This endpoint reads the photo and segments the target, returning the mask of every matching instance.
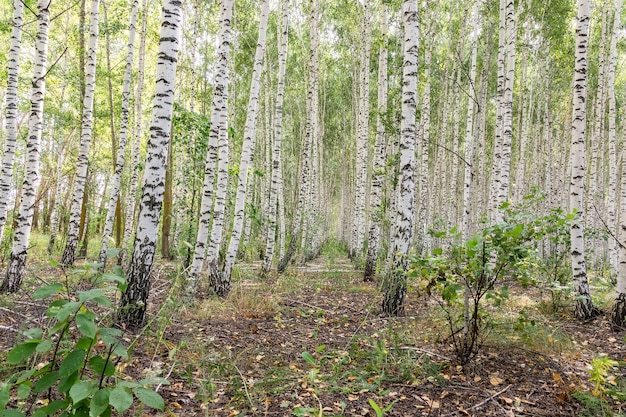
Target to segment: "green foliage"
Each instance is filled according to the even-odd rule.
[[[133,396],[146,406],[159,410],[164,410],[164,402],[159,394],[147,387],[168,382],[161,378],[151,378],[138,381],[123,380],[116,370],[116,365],[129,357],[129,352],[122,342],[123,333],[120,329],[104,326],[105,317],[114,317],[113,304],[109,298],[110,294],[125,289],[126,281],[119,269],[114,273],[98,274],[98,265],[88,265],[83,268],[72,271],[73,275],[90,278],[90,285],[88,290],[73,290],[69,284],[70,279],[66,276],[66,285],[55,283],[37,289],[32,296],[34,300],[49,300],[46,317],[50,318],[48,327],[32,327],[22,333],[23,339],[10,350],[6,357],[6,363],[13,366],[13,373],[0,383],[0,407],[3,415],[19,416],[30,415],[39,417],[58,414],[62,416],[81,415],[92,417],[111,415],[113,408],[120,415],[134,403]]]

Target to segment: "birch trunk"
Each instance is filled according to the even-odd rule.
[[[283,105],[285,84],[286,62],[288,46],[289,14],[289,4],[288,0],[283,0],[282,5],[282,23],[280,29],[280,40],[278,60],[278,75],[275,107],[274,128],[274,137],[272,155],[272,179],[270,193],[268,220],[270,224],[267,237],[265,256],[263,267],[263,273],[267,274],[271,269],[275,247],[276,236],[277,232],[276,227],[277,210],[283,210],[283,202],[279,201],[279,193],[282,193],[282,173],[281,154]],[[278,231],[280,244],[284,246],[284,240],[280,240],[280,231]],[[279,224],[282,218],[279,213]]]
[[[24,4],[22,0],[14,0],[13,26],[8,56],[6,99],[6,116],[5,120],[6,130],[6,136],[4,148],[4,155],[0,172],[0,241],[2,240],[7,216],[8,201],[10,196],[10,190],[14,160],[16,141],[18,132],[17,121],[17,104],[18,100],[17,93],[18,84],[19,62],[21,46],[22,29]]]
[[[237,253],[244,224],[244,211],[246,200],[246,193],[248,185],[248,169],[254,152],[259,95],[261,83],[260,79],[263,67],[267,36],[266,37],[269,11],[269,0],[263,0],[260,13],[259,33],[254,61],[247,115],[244,131],[244,140],[240,160],[234,214],[233,228],[227,252],[225,258],[221,279],[226,287],[230,287],[231,276],[232,270]],[[270,230],[269,235],[274,233]]]
[[[414,180],[413,175],[415,152],[415,117],[417,100],[418,28],[418,21],[417,0],[403,0],[404,44],[403,49],[402,114],[400,130],[400,162],[399,197],[397,207],[394,244],[392,252],[393,256],[391,266],[384,285],[384,297],[382,305],[383,312],[389,315],[400,315],[403,311],[404,300],[406,295],[406,271],[408,256],[412,243],[414,187]]]
[[[577,213],[571,224],[571,261],[576,299],[575,316],[580,319],[587,319],[592,317],[594,309],[590,295],[585,263],[584,226],[584,200],[585,156],[586,107],[587,91],[587,57],[589,18],[589,0],[578,0],[578,12],[576,26],[576,38],[572,123],[571,132],[572,136],[571,155],[570,208]]]
[[[146,35],[147,17],[147,0],[145,0],[142,7],[143,11],[141,37],[139,51],[139,56],[135,106],[135,120],[133,144],[131,152],[131,164],[132,168],[125,213],[125,217],[124,234],[121,247],[122,247],[121,255],[119,261],[123,265],[126,263],[127,251],[134,227],[137,185],[139,180],[139,168],[140,146],[143,133],[143,103],[142,99],[144,84],[145,60]]]
[[[383,3],[381,14],[381,44],[379,52],[378,85],[378,93],[377,102],[378,108],[376,132],[376,140],[374,162],[371,184],[370,206],[371,214],[367,255],[365,264],[364,277],[365,280],[371,280],[376,272],[376,264],[378,256],[378,252],[380,236],[380,222],[382,217],[381,208],[383,183],[385,178],[385,151],[386,135],[383,117],[387,110],[387,90],[388,86],[387,79],[387,24],[388,16],[387,5]]]
[[[155,93],[143,184],[136,236],[130,263],[127,273],[128,286],[122,295],[117,321],[129,328],[137,328],[143,326],[147,305],[147,300],[150,288],[150,275],[156,250],[156,242],[163,198],[168,143],[170,139],[177,61],[181,29],[181,2],[177,0],[163,0],[162,19],[157,66]]]
[[[127,54],[123,83],[122,98],[121,118],[117,151],[117,157],[114,174],[112,180],[111,191],[107,208],[107,213],[104,226],[99,257],[99,261],[104,269],[106,261],[108,247],[112,234],[116,208],[118,201],[121,186],[121,182],[125,161],[129,114],[129,104],[131,79],[138,8],[138,0],[133,0],[131,10],[128,35]]]
[[[192,296],[196,293],[199,275],[205,258],[207,243],[209,236],[209,226],[213,209],[213,185],[215,177],[215,169],[217,161],[217,149],[221,130],[227,131],[228,81],[228,75],[229,69],[228,64],[231,45],[231,25],[233,9],[233,0],[223,0],[221,7],[221,29],[220,36],[221,42],[217,54],[217,71],[215,77],[214,93],[212,103],[212,112],[209,139],[205,169],[203,190],[200,208],[200,216],[198,224],[198,230],[194,252],[188,275],[188,294]]]
[[[83,103],[83,114],[75,184],[72,200],[66,245],[61,262],[66,265],[73,265],[75,261],[76,251],[79,239],[79,226],[81,214],[81,207],[86,181],[89,162],[89,151],[92,137],[93,121],[93,108],[95,88],[96,64],[98,33],[98,12],[99,0],[91,0],[90,21],[90,27],[85,76],[85,93]]]
[[[33,71],[28,136],[26,151],[26,160],[24,177],[11,254],[5,277],[0,288],[0,292],[16,292],[20,288],[25,268],[30,235],[36,198],[41,178],[40,167],[40,146],[43,124],[43,115],[47,68],[48,39],[50,18],[49,13],[49,0],[38,0],[38,25],[35,42],[35,59]]]

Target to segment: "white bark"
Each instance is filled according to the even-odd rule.
[[[75,184],[70,212],[70,218],[68,228],[66,245],[61,262],[66,265],[74,265],[76,250],[79,239],[79,224],[89,162],[89,151],[92,137],[93,123],[93,108],[95,88],[96,64],[98,32],[98,12],[99,0],[91,0],[89,40],[85,72],[85,93],[83,103],[83,114]]]
[[[132,69],[136,28],[139,0],[133,0],[131,8],[129,27],[129,35],[127,47],[127,56],[123,81],[122,98],[121,116],[117,156],[114,174],[112,179],[111,190],[107,207],[107,213],[104,225],[99,258],[99,262],[105,265],[107,252],[112,233],[116,207],[119,196],[123,171],[125,163],[125,158],[127,138],[129,114],[129,104]]]
[[[46,83],[49,25],[50,16],[49,9],[49,0],[38,0],[38,25],[35,46],[35,56],[31,94],[31,105],[28,126],[28,137],[26,149],[26,160],[24,177],[11,254],[5,277],[0,288],[0,292],[15,292],[20,288],[25,268],[35,204],[41,178],[40,167],[40,146],[43,124],[43,114]]]
[[[226,254],[221,278],[223,283],[230,287],[230,279],[244,224],[244,213],[248,183],[249,166],[254,152],[259,96],[261,84],[260,79],[263,67],[263,60],[265,53],[267,37],[267,29],[269,10],[269,0],[263,0],[260,13],[259,33],[254,61],[247,115],[244,131],[244,140],[242,147],[239,169],[235,203],[233,227],[228,249]]]
[[[2,240],[7,216],[7,209],[8,205],[14,160],[16,141],[18,132],[17,121],[17,104],[18,100],[17,93],[18,83],[19,63],[21,44],[23,17],[24,4],[22,0],[14,0],[14,4],[13,25],[8,56],[7,81],[7,85],[5,98],[6,102],[6,116],[5,120],[6,130],[6,136],[4,148],[4,155],[0,172],[0,241]]]
[[[574,281],[574,290],[577,296],[575,314],[578,319],[586,319],[591,317],[593,313],[593,308],[589,290],[585,263],[584,226],[584,200],[585,156],[586,111],[587,87],[587,57],[589,22],[589,0],[578,0],[578,14],[576,24],[576,41],[573,96],[571,162],[570,203],[570,209],[576,211],[576,215],[571,225],[571,262]]]
[[[164,191],[164,184],[167,160],[167,150],[170,139],[177,62],[181,30],[181,2],[177,0],[163,0],[162,19],[157,66],[155,92],[142,191],[137,228],[130,264],[127,273],[128,286],[122,295],[117,321],[131,328],[141,327],[144,321],[150,287],[150,276],[156,250],[156,243]]]
[[[212,103],[212,110],[211,123],[204,178],[203,190],[200,208],[200,218],[198,224],[198,230],[192,263],[189,269],[188,278],[189,282],[187,292],[191,295],[195,295],[199,276],[205,257],[209,232],[209,226],[213,209],[213,185],[215,178],[215,169],[217,161],[217,149],[221,130],[227,132],[228,81],[228,64],[231,45],[231,25],[234,0],[223,0],[221,7],[221,19],[220,46],[217,53],[217,70],[215,75],[214,92]],[[227,152],[227,145],[225,151]]]
[[[368,280],[372,278],[376,271],[376,263],[378,256],[378,252],[380,236],[380,224],[382,216],[381,208],[383,185],[385,177],[385,153],[386,135],[383,117],[387,110],[387,91],[388,87],[387,74],[387,66],[388,57],[387,44],[388,6],[383,3],[381,14],[381,44],[379,52],[378,85],[378,89],[377,104],[378,108],[376,132],[376,140],[374,162],[371,183],[370,206],[371,216],[368,243],[368,250],[365,264],[364,279]]]
[[[407,284],[405,269],[407,265],[409,252],[412,244],[414,188],[414,179],[413,175],[415,152],[415,117],[417,100],[418,42],[418,21],[417,0],[403,0],[404,39],[403,54],[402,105],[402,114],[400,130],[400,162],[399,197],[397,206],[395,239],[392,251],[393,257],[392,264],[385,283],[385,290],[382,310],[388,315],[398,315],[402,313]]]
[[[279,201],[279,192],[282,193],[282,171],[281,154],[283,105],[285,84],[286,62],[288,48],[289,12],[289,4],[288,0],[282,0],[282,22],[280,28],[280,41],[278,59],[278,75],[275,108],[274,125],[274,137],[272,155],[272,176],[270,193],[268,217],[269,227],[267,237],[265,256],[263,267],[263,272],[268,273],[271,269],[273,258],[277,231],[276,228],[276,219],[278,210],[283,211],[283,202]],[[278,231],[281,248],[284,246],[284,222],[283,220],[282,239]],[[282,220],[282,216],[279,213],[279,224]]]

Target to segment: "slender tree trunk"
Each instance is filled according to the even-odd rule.
[[[135,108],[135,122],[131,164],[131,175],[126,206],[125,219],[124,234],[121,246],[122,250],[121,255],[119,260],[121,264],[125,264],[127,255],[127,251],[133,230],[133,226],[135,218],[136,196],[136,191],[139,178],[139,161],[140,145],[143,134],[143,110],[142,99],[144,83],[145,59],[146,32],[148,9],[148,5],[147,0],[145,0],[143,6],[142,27],[139,54]]]
[[[233,228],[221,276],[222,285],[229,288],[232,270],[239,245],[244,223],[244,213],[248,183],[248,169],[254,152],[259,96],[261,83],[260,79],[263,67],[263,61],[267,40],[267,27],[269,11],[269,0],[264,0],[261,6],[258,38],[254,61],[247,115],[244,131],[244,139],[239,166],[238,181],[234,214]],[[274,234],[271,229],[268,234]]]
[[[221,43],[217,54],[218,68],[215,76],[214,93],[212,103],[212,109],[211,124],[204,177],[203,192],[200,207],[200,216],[198,224],[198,230],[193,258],[188,273],[188,293],[193,296],[196,292],[199,276],[205,257],[209,235],[209,226],[213,212],[213,187],[220,131],[227,131],[228,81],[228,64],[231,45],[231,25],[233,9],[233,0],[223,0],[221,7],[221,31],[220,35]]]
[[[127,53],[123,83],[122,92],[122,100],[121,119],[119,137],[119,142],[117,148],[116,163],[112,181],[111,190],[107,207],[107,213],[104,226],[99,257],[99,261],[104,267],[109,243],[111,239],[116,209],[119,203],[119,198],[122,176],[125,163],[125,157],[128,131],[130,88],[132,72],[136,26],[138,11],[138,0],[133,0],[131,8],[128,36]],[[131,199],[134,199],[134,195],[130,195]],[[117,222],[121,222],[121,217]]]
[[[143,326],[150,287],[150,276],[156,250],[157,235],[164,190],[164,181],[167,159],[167,147],[170,140],[177,61],[181,30],[181,2],[177,0],[164,0],[163,4],[156,78],[156,83],[150,137],[148,142],[146,163],[141,202],[139,210],[137,231],[130,264],[127,273],[128,286],[122,295],[117,321],[129,328],[137,328]]]
[[[387,35],[388,15],[387,5],[383,3],[381,14],[381,44],[379,52],[378,85],[378,93],[377,102],[378,108],[376,134],[376,143],[372,179],[370,200],[371,220],[369,232],[368,247],[367,255],[365,265],[364,278],[366,281],[372,279],[376,271],[376,262],[378,257],[380,234],[380,225],[382,218],[381,208],[383,185],[385,177],[385,151],[386,137],[385,126],[383,122],[383,118],[387,111]]]
[[[24,5],[22,0],[14,0],[14,6],[13,25],[9,50],[8,59],[6,99],[6,117],[5,121],[6,129],[6,136],[4,148],[4,155],[0,172],[0,242],[2,239],[7,217],[7,210],[10,193],[16,142],[18,132],[17,117],[17,106],[18,100],[17,93],[18,83],[19,63],[21,44]]]
[[[167,169],[165,175],[164,192],[163,211],[162,216],[163,218],[161,232],[161,254],[164,259],[172,259],[170,240],[173,213],[172,212],[173,195],[172,191],[173,173],[174,169],[173,156],[174,151],[173,143],[170,141],[167,152]]]
[[[89,150],[92,138],[93,118],[93,107],[95,88],[96,64],[96,57],[98,34],[98,12],[99,0],[91,0],[90,23],[90,30],[87,59],[85,74],[85,94],[83,104],[83,115],[81,129],[81,138],[79,148],[76,176],[74,187],[66,245],[61,262],[66,265],[72,265],[74,264],[79,237],[79,227],[81,208],[81,204],[85,190],[85,186],[89,161]]]
[[[571,224],[571,260],[574,282],[574,290],[577,296],[576,301],[575,316],[580,319],[587,319],[592,317],[594,309],[589,291],[585,261],[584,228],[584,190],[585,168],[585,145],[587,86],[587,58],[589,19],[589,0],[578,0],[578,15],[576,23],[576,39],[573,102],[572,125],[571,166],[570,199],[570,209],[577,213]]]
[[[38,25],[35,46],[35,57],[31,95],[31,106],[29,118],[29,127],[26,156],[25,172],[15,230],[10,260],[5,277],[0,288],[0,292],[16,292],[20,288],[25,268],[35,202],[41,177],[39,164],[40,158],[40,143],[43,125],[43,112],[46,82],[49,24],[49,0],[38,0]]]
[[[414,178],[413,174],[415,153],[415,118],[417,99],[418,29],[418,19],[417,0],[403,0],[404,44],[403,48],[402,115],[400,130],[400,164],[399,195],[398,199],[392,262],[384,284],[384,296],[382,306],[382,311],[387,314],[396,316],[402,314],[403,310],[407,284],[406,279],[406,270],[409,252],[412,244],[414,188]]]

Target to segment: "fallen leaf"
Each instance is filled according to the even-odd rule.
[[[493,375],[490,377],[490,381],[491,385],[496,386],[497,386],[503,383],[504,381],[504,380],[495,375]]]

